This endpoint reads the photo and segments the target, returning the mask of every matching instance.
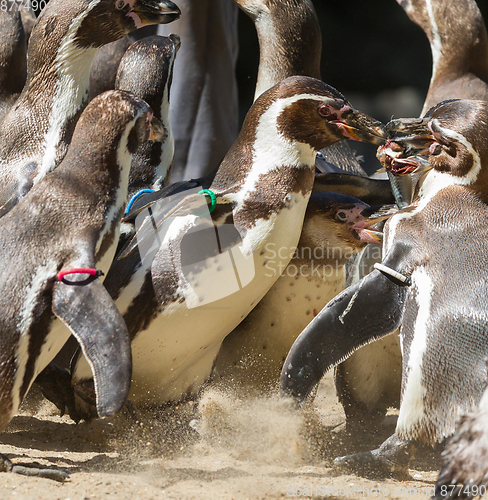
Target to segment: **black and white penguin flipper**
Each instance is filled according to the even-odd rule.
[[[126,400],[129,391],[132,368],[129,337],[124,320],[107,291],[99,279],[95,279],[90,282],[81,286],[75,282],[66,283],[62,281],[56,283],[53,290],[53,300],[52,309],[54,313],[69,329],[79,343],[83,352],[89,363],[93,373],[97,412],[99,416],[110,416],[119,412]],[[107,360],[118,360],[115,362],[107,362]]]
[[[387,271],[374,271],[355,284],[349,287],[331,301],[314,319],[300,335],[292,347],[284,363],[280,387],[283,394],[291,396],[302,405],[327,370],[342,362],[358,348],[393,332],[401,325],[408,288],[394,276],[394,259],[388,257],[381,267]],[[362,312],[376,310],[375,314],[369,316]]]

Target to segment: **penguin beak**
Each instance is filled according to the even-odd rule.
[[[399,119],[390,121],[386,126],[386,130],[388,135],[388,141],[382,146],[378,148],[377,157],[386,170],[396,176],[405,175],[424,172],[430,168],[426,158],[431,152],[436,143],[436,139],[429,127],[430,117],[417,119]]]
[[[382,123],[357,110],[348,107],[347,111],[341,113],[340,118],[329,122],[336,125],[340,130],[343,136],[347,138],[363,142],[371,143],[377,145],[385,144],[387,136]]]
[[[364,219],[352,226],[356,231],[361,241],[368,243],[383,243],[383,233],[377,228],[372,228],[372,226],[389,218],[399,211],[396,205],[385,205],[377,207],[366,207],[361,213]]]
[[[134,5],[127,15],[134,18],[137,28],[147,25],[158,24],[167,24],[179,18],[181,14],[181,12],[177,5],[170,0],[136,0]]]
[[[155,142],[159,142],[164,143],[168,136],[168,131],[160,121],[160,120],[153,116],[150,123],[150,132],[148,140]]]

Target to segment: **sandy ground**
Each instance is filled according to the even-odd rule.
[[[69,482],[59,483],[51,480],[6,473],[1,474],[0,499],[56,499],[65,500],[120,499],[237,499],[334,498],[429,498],[440,465],[438,458],[429,457],[414,462],[410,471],[411,480],[401,482],[393,479],[380,482],[352,475],[344,475],[331,468],[331,460],[336,456],[377,446],[392,432],[393,416],[381,435],[371,436],[359,431],[355,437],[346,434],[342,409],[336,400],[331,374],[322,381],[312,412],[295,412],[286,403],[275,398],[248,398],[244,400],[208,388],[199,404],[151,415],[137,415],[137,422],[125,415],[76,425],[67,417],[58,417],[56,407],[31,395],[19,415],[14,418],[1,436],[1,450],[16,464],[38,464],[67,471],[70,475]]]

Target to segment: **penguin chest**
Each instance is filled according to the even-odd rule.
[[[231,378],[247,385],[257,385],[263,387],[278,381],[284,359],[296,338],[320,310],[345,287],[345,270],[343,265],[334,266],[323,263],[306,262],[292,259],[279,278],[261,301],[224,341],[216,362],[215,373],[222,378]]]
[[[219,252],[193,252],[189,250],[208,248],[208,234],[190,241],[186,250],[184,240],[180,245],[178,259],[163,257],[164,251],[160,251],[152,263],[153,283],[156,294],[161,297],[171,295],[172,299],[167,302],[160,298],[161,311],[145,330],[139,332],[132,343],[133,359],[133,381],[131,398],[134,402],[143,401],[163,402],[170,400],[176,401],[188,394],[195,394],[210,374],[214,360],[224,338],[243,320],[277,280],[293,254],[299,237],[307,200],[303,197],[292,210],[284,210],[266,219],[258,220],[235,245],[225,233],[214,235]],[[168,280],[157,281],[154,276],[172,274],[173,291],[168,295]],[[167,288],[163,294],[159,287]]]
[[[486,287],[481,265],[470,270],[470,265],[466,265],[465,270],[472,277],[467,288],[465,275],[454,276],[447,264],[433,267],[418,267],[412,274],[412,292],[405,310],[401,336],[403,363],[401,408],[396,430],[401,438],[417,439],[431,444],[439,442],[454,432],[457,422],[462,415],[472,410],[479,401],[487,382],[487,372],[485,358],[488,354],[488,316],[485,303]]]

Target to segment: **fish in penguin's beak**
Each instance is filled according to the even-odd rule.
[[[159,24],[167,24],[179,18],[182,13],[176,4],[170,0],[136,0],[133,6],[127,15],[133,18],[138,28],[146,25]]]

